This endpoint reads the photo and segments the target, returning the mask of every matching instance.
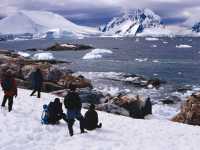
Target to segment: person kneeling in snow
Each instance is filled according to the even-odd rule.
[[[17,87],[16,82],[11,72],[12,71],[7,71],[4,75],[3,73],[3,78],[1,82],[1,85],[4,92],[4,96],[3,101],[1,106],[4,107],[5,107],[5,105],[8,99],[8,111],[10,112],[12,110],[13,102],[13,98],[14,96],[17,97]]]
[[[67,119],[66,116],[63,112],[62,105],[62,103],[61,103],[59,98],[55,98],[54,102],[50,102],[47,108],[47,124],[54,124],[52,125],[57,124],[59,124],[59,121],[62,119],[66,121],[67,123]]]
[[[93,104],[91,104],[88,111],[85,113],[84,120],[84,128],[87,130],[93,130],[97,128],[101,128],[102,127],[102,123],[99,123],[98,125],[98,115],[96,111],[95,110],[95,105]]]

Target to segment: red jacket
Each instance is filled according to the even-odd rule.
[[[17,95],[17,86],[16,81],[13,77],[12,82],[12,89],[11,89],[8,91],[4,91],[4,94],[7,96],[13,96]]]

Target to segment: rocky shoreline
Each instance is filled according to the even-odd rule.
[[[152,113],[152,103],[149,103],[149,101],[141,96],[133,95],[129,95],[126,93],[120,93],[116,96],[112,96],[108,94],[103,93],[94,89],[91,81],[82,75],[77,75],[71,70],[67,69],[67,67],[70,63],[70,62],[59,61],[55,60],[34,60],[30,58],[26,58],[14,52],[7,50],[0,50],[0,75],[5,71],[10,70],[14,74],[19,88],[31,89],[30,75],[35,68],[38,67],[40,68],[43,74],[44,78],[44,83],[42,91],[54,94],[58,96],[63,97],[67,94],[69,84],[72,83],[76,85],[80,89],[79,92],[84,107],[88,109],[88,103],[93,103],[97,105],[96,109],[103,111],[136,118],[143,118],[147,115]],[[114,79],[109,78],[108,80],[115,80],[120,82],[123,84],[129,84],[134,87],[152,89],[150,88],[160,89],[158,88],[167,82],[157,79],[159,78],[147,79],[143,76],[126,74],[119,78]],[[167,99],[161,100],[162,103],[169,105],[177,103],[182,101],[176,97],[168,97]],[[188,115],[183,111],[175,117],[173,121],[188,123],[188,121],[185,121]],[[191,88],[189,87],[178,88],[177,91],[184,92]],[[58,67],[61,64],[65,66],[65,68]],[[179,118],[184,118],[182,120]],[[199,124],[200,123],[194,123]]]

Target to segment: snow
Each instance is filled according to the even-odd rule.
[[[176,45],[176,48],[192,48],[192,46],[184,44],[179,44],[181,45]]]
[[[117,150],[127,150],[131,149],[138,150],[161,150],[165,149],[176,150],[198,150],[200,146],[199,140],[200,138],[200,128],[196,126],[192,126],[175,123],[165,120],[153,119],[149,115],[150,120],[146,120],[134,119],[102,112],[98,112],[99,116],[99,120],[103,123],[103,127],[94,131],[89,131],[85,134],[79,134],[79,124],[75,121],[74,129],[75,135],[72,137],[69,136],[67,126],[65,122],[61,121],[59,125],[41,125],[40,118],[43,104],[47,104],[56,97],[42,92],[42,98],[38,99],[35,97],[30,97],[29,95],[31,91],[27,90],[19,89],[18,97],[14,101],[13,111],[9,113],[5,110],[1,109],[0,116],[0,136],[2,137],[0,141],[0,150],[26,150],[27,148],[30,150],[64,150],[68,148],[71,150],[78,150],[82,149],[93,150],[108,150],[112,149]],[[2,98],[3,94],[1,90],[0,95]]]
[[[113,52],[111,50],[107,49],[95,49],[90,52],[84,55],[82,59],[94,59],[101,58],[104,56],[102,55],[108,54],[112,54]]]
[[[19,52],[16,54],[20,54],[18,55],[25,57],[30,57],[31,55],[29,53],[23,52]]]
[[[62,16],[55,13],[50,12],[46,11],[27,11],[23,10],[7,17],[1,20],[0,21],[0,33],[5,34],[22,34],[29,33],[37,35],[44,37],[44,34],[49,33],[55,34],[55,36],[73,36],[77,37],[81,36],[94,35],[98,34],[98,33],[97,29],[90,27],[81,26],[77,25],[66,19]]]
[[[75,48],[77,46],[70,44],[60,44],[60,46],[68,48]]]
[[[50,60],[54,59],[54,58],[53,54],[48,52],[49,53],[37,53],[33,55],[33,59],[38,60]]]

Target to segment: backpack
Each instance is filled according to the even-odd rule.
[[[41,117],[41,123],[44,124],[48,124],[48,107],[45,103],[45,105],[43,105],[43,111]]]
[[[11,90],[13,86],[12,83],[12,79],[4,79],[1,83],[2,89],[5,91],[10,91]]]

